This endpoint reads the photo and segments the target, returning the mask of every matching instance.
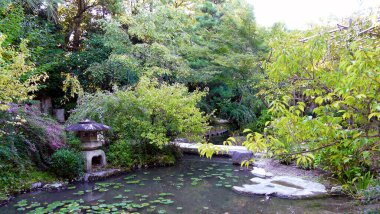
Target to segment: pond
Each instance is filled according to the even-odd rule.
[[[298,200],[291,200],[260,196],[252,197],[240,195],[232,190],[232,186],[247,183],[252,176],[247,169],[234,166],[225,159],[217,158],[212,160],[202,159],[196,156],[185,156],[182,161],[174,166],[138,170],[134,172],[102,181],[90,183],[81,183],[69,186],[67,190],[56,192],[39,191],[18,196],[15,200],[0,209],[0,213],[47,213],[51,212],[64,213],[121,213],[125,212],[148,213],[230,213],[303,213],[353,213],[360,212],[360,208],[354,206],[347,198],[333,198]]]

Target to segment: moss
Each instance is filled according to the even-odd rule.
[[[58,180],[54,175],[48,172],[40,171],[34,168],[31,168],[23,172],[12,172],[6,171],[8,172],[1,173],[0,180],[0,200],[4,200],[9,195],[15,194],[30,189],[33,183],[40,182],[46,183],[50,183],[54,182]]]

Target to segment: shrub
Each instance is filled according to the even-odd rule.
[[[68,133],[66,136],[66,143],[67,147],[75,151],[80,152],[82,149],[82,144],[79,138],[77,137],[72,133]]]
[[[69,179],[71,180],[83,174],[84,170],[84,161],[82,155],[79,153],[71,150],[65,149],[59,149],[52,155],[51,162],[51,171],[60,177]]]
[[[129,142],[124,140],[120,140],[115,143],[111,144],[107,152],[107,159],[110,164],[117,167],[124,167],[128,168],[132,167],[136,165],[150,165],[154,164],[163,165],[171,165],[175,163],[176,159],[180,158],[182,154],[178,149],[178,148],[172,145],[166,145],[160,148],[157,144]]]
[[[146,78],[142,78],[136,87],[125,90],[117,90],[113,93],[105,92],[99,92],[93,95],[88,94],[81,98],[75,113],[70,116],[68,123],[74,123],[86,118],[90,118],[108,125],[112,127],[113,137],[122,140],[134,140],[138,142],[151,143],[161,146],[178,136],[186,137],[191,140],[200,140],[206,131],[208,117],[196,106],[197,104],[205,94],[205,92],[197,91],[190,93],[184,85],[178,84],[171,85],[163,83],[160,83],[156,80],[150,80]]]
[[[118,141],[110,145],[109,149],[107,152],[107,156],[108,162],[114,166],[121,167],[129,167],[133,166],[134,162],[132,158],[132,152],[131,145],[126,141]]]

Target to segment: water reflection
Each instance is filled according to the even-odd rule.
[[[58,205],[53,211],[68,211],[72,209],[76,209],[83,213],[94,212],[107,212],[136,211],[143,213],[220,213],[303,213],[362,213],[361,208],[355,206],[347,198],[330,198],[306,200],[290,200],[258,196],[254,197],[243,196],[234,192],[231,187],[235,185],[240,185],[250,182],[251,175],[248,170],[242,170],[237,166],[233,166],[224,159],[215,159],[211,162],[205,158],[201,160],[195,156],[186,156],[182,162],[172,167],[145,169],[136,172],[95,183],[78,184],[72,189],[54,193],[44,192],[38,192],[21,195],[5,207],[0,207],[0,213],[15,213],[17,209],[24,208],[20,213],[25,213],[29,211],[34,214],[37,209],[43,210],[52,204]],[[23,207],[13,207],[23,200],[27,200],[27,205]],[[222,160],[216,164],[215,160]]]

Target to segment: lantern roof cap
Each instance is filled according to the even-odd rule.
[[[75,132],[82,131],[100,131],[109,130],[110,128],[109,126],[99,123],[97,123],[94,121],[87,119],[85,119],[76,124],[71,125],[65,128],[66,131],[71,131]]]

